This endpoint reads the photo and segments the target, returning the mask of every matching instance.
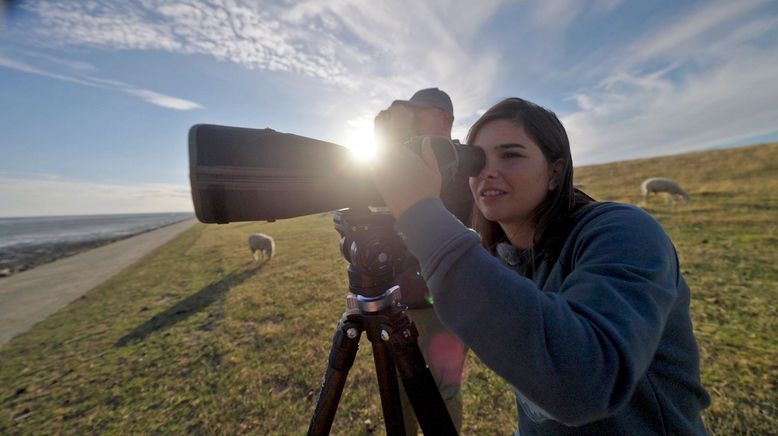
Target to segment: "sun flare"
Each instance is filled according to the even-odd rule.
[[[350,149],[354,159],[360,162],[369,162],[374,160],[377,155],[377,146],[374,139],[372,122],[368,125],[354,127],[347,135],[343,145]]]

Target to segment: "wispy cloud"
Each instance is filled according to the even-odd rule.
[[[90,63],[77,60],[66,59],[39,52],[29,51],[25,51],[24,55],[31,58],[40,59],[49,63],[62,66],[70,70],[82,72],[86,73],[96,71],[96,67]]]
[[[298,72],[318,77],[340,78],[343,69],[330,46],[334,41],[332,37],[313,38],[311,30],[285,28],[273,12],[274,7],[262,7],[254,3],[241,4],[231,1],[217,1],[205,3],[151,0],[137,3],[96,2],[78,3],[67,1],[46,1],[28,2],[23,6],[39,16],[44,25],[38,32],[44,37],[54,37],[53,41],[65,45],[89,45],[114,49],[158,50],[183,53],[204,53],[219,59],[235,62],[250,68]]]
[[[55,79],[74,83],[86,86],[99,86],[89,81],[80,79],[66,75],[61,74],[48,71],[29,64],[23,61],[7,57],[1,54],[0,55],[0,67],[6,68],[31,74],[38,75]]]
[[[138,88],[122,82],[85,75],[81,71],[90,72],[96,68],[87,63],[64,60],[51,56],[33,53],[31,57],[38,57],[78,70],[71,74],[50,71],[21,60],[8,57],[0,53],[0,67],[73,83],[85,86],[122,91],[157,106],[177,110],[189,110],[201,108],[204,106],[192,101],[166,95],[150,90]]]
[[[32,31],[46,46],[88,47],[110,50],[144,50],[204,55],[251,69],[290,73],[311,79],[338,93],[339,102],[323,103],[320,112],[349,126],[368,126],[377,109],[422,87],[439,86],[451,94],[456,110],[455,136],[462,136],[470,123],[496,95],[515,95],[536,83],[565,90],[578,107],[563,114],[579,164],[703,148],[769,133],[778,117],[774,103],[778,97],[775,37],[778,20],[769,0],[713,1],[668,8],[669,18],[656,17],[642,35],[614,27],[617,36],[583,54],[571,52],[573,34],[580,37],[588,19],[603,24],[602,17],[630,7],[624,0],[553,1],[504,7],[506,0],[421,2],[410,0],[372,2],[353,0],[282,2],[235,0],[214,0],[207,2],[148,0],[135,2],[40,0],[24,2],[23,7],[41,20]],[[75,83],[113,88],[160,106],[182,110],[202,107],[197,103],[106,79],[75,73],[63,74],[0,57],[0,65]],[[490,34],[492,25],[506,26],[500,12],[517,10],[510,25]]]
[[[174,212],[192,210],[191,196],[188,186],[168,184],[122,184],[90,182],[52,177],[28,178],[0,176],[0,216],[64,215],[99,214],[108,211],[134,213],[169,211]]]
[[[308,27],[320,29],[338,38],[338,47],[352,92],[358,99],[350,109],[359,111],[347,115],[355,124],[358,120],[371,119],[381,109],[394,99],[409,98],[411,93],[423,87],[437,86],[447,91],[455,103],[455,135],[464,132],[478,110],[506,73],[499,51],[493,46],[474,43],[484,33],[484,27],[494,16],[502,2],[493,0],[477,2],[448,1],[434,2],[400,1],[378,2],[343,1],[326,3],[314,1],[304,2],[283,13],[282,18],[291,27]]]
[[[583,87],[569,97],[579,108],[563,117],[573,144],[575,162],[582,164],[683,152],[736,142],[775,132],[774,120],[778,119],[778,87],[774,84],[778,73],[778,47],[760,42],[775,29],[776,16],[756,14],[763,1],[751,0],[742,2],[718,2],[706,3],[687,14],[649,32],[601,62],[610,69],[596,84]]]
[[[187,100],[158,93],[153,91],[142,89],[131,89],[124,89],[129,94],[136,96],[150,103],[161,107],[179,110],[189,110],[203,108],[200,104]]]
[[[707,48],[712,40],[716,40],[737,31],[743,28],[743,18],[770,0],[740,0],[735,2],[729,1],[705,2],[699,7],[662,28],[645,36],[627,48],[627,52],[632,54],[625,56],[620,68],[627,69],[651,60],[684,59],[708,52]]]
[[[498,0],[471,2],[447,1],[434,3],[413,1],[371,2],[344,0],[330,2],[306,1],[289,6],[265,2],[237,1],[188,2],[161,0],[149,0],[132,4],[112,2],[28,1],[23,6],[39,16],[42,24],[34,30],[48,44],[91,46],[109,49],[159,50],[187,54],[204,54],[252,69],[287,72],[315,78],[364,99],[384,104],[424,86],[440,86],[452,94],[462,115],[471,115],[494,85],[500,73],[499,55],[493,50],[485,49],[474,53],[470,48],[472,41],[500,4]],[[479,78],[465,75],[460,72],[474,64],[479,64]]]

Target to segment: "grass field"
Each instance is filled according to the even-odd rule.
[[[169,433],[201,433],[304,434],[315,403],[335,327],[344,309],[347,290],[346,263],[338,252],[338,236],[329,213],[270,223],[239,223],[222,226],[198,225],[0,349],[0,434]],[[774,434],[778,428],[778,211],[778,143],[577,168],[575,180],[597,199],[639,203],[639,183],[649,175],[675,178],[690,192],[693,202],[672,204],[656,197],[643,206],[664,225],[676,244],[692,295],[693,322],[702,353],[702,378],[714,401],[703,417],[712,435]],[[465,387],[464,434],[511,434],[515,427],[516,405],[507,385],[471,355]],[[382,419],[369,344],[364,340],[351,373],[332,429],[334,434],[366,434],[364,421],[370,419],[382,431]],[[247,234],[259,231],[275,236],[278,255],[268,264],[253,263],[246,247]]]

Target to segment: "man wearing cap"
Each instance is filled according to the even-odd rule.
[[[419,330],[419,347],[436,382],[456,428],[460,431],[462,418],[462,398],[460,389],[467,349],[463,343],[440,322],[432,307],[426,284],[420,275],[418,261],[410,255],[398,280],[401,291],[401,302],[408,307],[407,314]],[[451,140],[451,131],[454,119],[452,102],[448,94],[437,88],[428,88],[417,91],[409,100],[395,100],[388,109],[382,111],[376,116],[374,124],[376,140],[380,146],[400,146],[411,137],[422,135],[441,136]],[[463,223],[468,224],[472,207],[472,196],[466,179],[458,186],[444,186],[441,198],[452,213]],[[403,391],[403,412],[407,434],[415,435],[417,431],[417,420]]]
[[[454,118],[452,102],[448,94],[437,88],[428,88],[417,91],[409,100],[395,100],[388,109],[381,111],[375,118],[374,126],[376,141],[380,146],[398,146],[414,136],[425,135],[440,136],[451,140],[451,132]],[[469,225],[470,215],[472,211],[473,202],[467,179],[459,180],[460,185],[450,186],[444,186],[440,197],[453,214],[464,224]]]
[[[375,120],[376,138],[381,145],[392,145],[401,144],[411,137],[419,135],[430,135],[446,137],[450,139],[453,122],[453,106],[451,100],[447,94],[437,88],[429,88],[418,91],[408,100],[395,100],[388,109],[380,112]]]

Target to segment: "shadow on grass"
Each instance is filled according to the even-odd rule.
[[[216,301],[222,299],[231,288],[239,285],[260,270],[267,262],[263,262],[244,271],[235,272],[226,276],[218,282],[212,283],[166,310],[156,315],[117,341],[114,346],[122,347],[132,342],[142,340],[154,332],[171,326],[204,309]]]

